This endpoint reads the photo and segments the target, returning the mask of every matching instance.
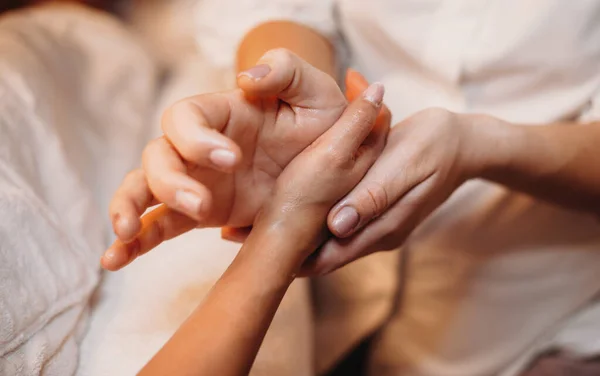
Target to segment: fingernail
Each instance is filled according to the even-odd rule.
[[[258,80],[265,77],[271,72],[271,68],[269,65],[265,64],[260,64],[242,72],[240,72],[238,76],[245,76],[255,80]]]
[[[197,216],[201,213],[202,199],[198,196],[191,192],[182,190],[178,190],[175,195],[175,200],[178,207],[182,209],[186,212]]]
[[[217,149],[211,151],[209,155],[210,161],[217,166],[223,168],[231,168],[235,164],[236,158],[235,154],[231,151],[224,149]]]
[[[339,236],[345,236],[351,233],[359,223],[360,219],[359,215],[356,210],[352,207],[346,206],[339,211],[334,218],[332,222],[332,230]]]
[[[128,218],[122,217],[119,216],[117,220],[116,225],[119,231],[119,235],[127,239],[124,240],[126,240],[136,235],[137,230],[138,230],[134,223]]]
[[[103,267],[109,270],[115,270],[119,268],[128,261],[123,253],[124,252],[118,252],[118,250],[111,246],[104,254],[101,261]]]
[[[364,91],[363,95],[364,99],[372,103],[378,108],[382,103],[385,90],[383,84],[377,82],[372,84]]]

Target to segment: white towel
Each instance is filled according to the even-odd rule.
[[[109,195],[123,174],[137,162],[143,140],[141,136],[155,96],[156,71],[153,64],[122,27],[108,17],[76,7],[59,6],[14,13],[0,20],[0,375],[73,375],[78,365],[78,347],[85,329],[88,301],[99,279],[98,259],[107,242],[109,230],[104,209]]]

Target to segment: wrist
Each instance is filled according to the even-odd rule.
[[[307,257],[327,239],[328,232],[323,219],[318,223],[309,220],[316,217],[308,214],[301,210],[282,210],[270,209],[273,205],[267,204],[256,218],[253,228],[240,253],[255,261],[285,280],[296,274]]]
[[[295,205],[288,207],[279,204],[275,202],[271,202],[265,206],[255,224],[263,235],[269,237],[279,237],[281,245],[286,247],[289,251],[286,253],[296,255],[300,259],[300,263],[321,244],[323,243],[327,236],[326,216],[328,212],[328,208],[318,208],[307,205],[301,208]]]
[[[462,134],[459,159],[465,179],[482,178],[488,178],[510,165],[513,151],[523,139],[519,134],[522,130],[518,127],[492,116],[477,114],[459,114],[459,127]]]

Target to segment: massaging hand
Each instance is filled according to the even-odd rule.
[[[464,181],[479,174],[482,153],[472,147],[480,143],[477,135],[485,131],[486,116],[476,115],[464,116],[440,109],[426,109],[396,124],[390,132],[384,151],[361,182],[330,211],[328,219],[329,228],[336,237],[327,242],[304,269],[303,273],[307,275],[324,274],[375,251],[391,250],[400,246],[415,228],[419,224],[451,195]]]
[[[143,155],[143,168],[134,171],[127,176],[111,202],[110,213],[115,232],[119,239],[107,252],[101,261],[106,269],[116,270],[163,241],[196,227],[250,226],[263,203],[270,197],[275,181],[285,166],[297,155],[328,129],[340,116],[347,105],[346,99],[332,78],[285,50],[273,50],[266,54],[255,67],[238,75],[238,85],[241,89],[223,93],[203,95],[180,101],[165,112],[162,123],[164,135],[148,144]],[[158,203],[167,204],[145,217],[141,223],[140,217],[148,207]]]

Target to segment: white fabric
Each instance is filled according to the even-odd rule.
[[[595,219],[555,208],[487,183],[475,181],[464,186],[412,236],[403,251],[409,252],[406,283],[403,287],[401,310],[395,314],[376,343],[371,368],[372,375],[515,375],[541,350],[557,345],[582,355],[600,352],[600,315],[592,298],[600,291],[600,226]],[[272,19],[291,19],[327,32],[341,32],[352,54],[352,65],[372,80],[382,81],[386,87],[386,101],[397,121],[423,108],[437,106],[460,112],[482,112],[520,123],[542,123],[567,119],[600,120],[600,3],[596,0],[567,1],[554,0],[338,0],[331,4],[318,0],[256,0],[240,1],[205,0],[197,14],[199,44],[207,56],[226,66],[231,66],[238,41],[250,27]],[[576,312],[587,306],[585,314]]]
[[[137,163],[147,114],[155,96],[156,72],[152,63],[125,31],[110,18],[75,7],[51,7],[12,14],[0,19],[0,375],[73,375],[78,364],[79,348],[87,321],[89,299],[99,279],[99,258],[107,243],[108,228],[105,208],[109,196],[124,173]]]
[[[330,38],[335,38],[335,20],[333,10],[334,0],[320,0],[316,1],[296,0],[280,0],[276,1],[264,0],[238,0],[232,1],[204,0],[198,2],[195,12],[197,20],[197,31],[196,36],[202,53],[214,63],[219,66],[232,66],[234,58],[232,53],[243,35],[254,27],[266,20],[294,20],[308,25]]]

